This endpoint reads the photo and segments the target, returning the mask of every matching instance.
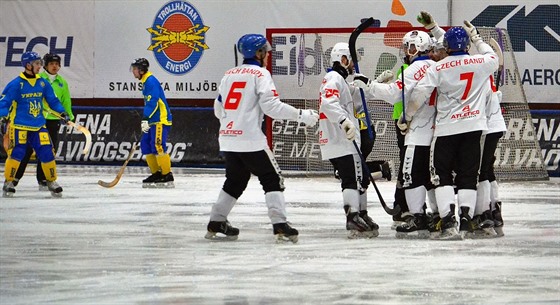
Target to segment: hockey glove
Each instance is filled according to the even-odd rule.
[[[62,112],[61,114],[60,112],[60,119],[61,123],[65,125],[68,124],[69,118],[68,114],[66,112]]]
[[[150,128],[149,124],[147,120],[142,120],[141,123],[141,128],[143,133],[148,133],[150,129]]]
[[[386,70],[380,74],[376,79],[377,82],[380,83],[387,83],[393,80],[394,76],[393,72],[390,70]]]
[[[346,138],[351,141],[354,141],[356,137],[356,128],[353,123],[349,120],[348,119],[344,119],[340,124],[342,129],[345,133],[346,134]]]
[[[464,25],[463,27],[469,36],[471,41],[474,45],[478,45],[478,43],[482,41],[482,39],[478,32],[478,31],[475,26],[472,25],[469,21],[465,20],[464,21]]]
[[[315,126],[319,118],[319,114],[316,110],[308,109],[300,109],[299,112],[298,116],[297,121],[300,122],[304,123],[306,126],[311,127]]]
[[[436,22],[434,20],[432,16],[429,12],[425,11],[421,11],[419,15],[417,17],[417,21],[423,25],[427,30],[430,30],[438,26]]]
[[[354,77],[353,85],[357,87],[368,91],[371,85],[371,80],[364,75],[362,74],[355,74]]]
[[[399,129],[401,134],[405,136],[408,131],[408,129],[410,124],[410,120],[408,120],[405,122],[403,122],[404,115],[402,112],[397,122],[397,126]]]

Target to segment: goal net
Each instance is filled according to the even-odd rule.
[[[283,28],[281,29],[267,29],[267,37],[272,46],[271,58],[268,66],[282,100],[298,108],[307,108],[318,109],[319,88],[323,77],[330,66],[330,52],[335,43],[348,41],[353,28]],[[508,131],[498,144],[495,165],[496,174],[499,180],[547,180],[548,176],[546,171],[517,66],[507,31],[499,28],[477,28],[486,43],[492,37],[502,46],[504,57],[504,70],[501,80],[500,89],[503,93],[502,107]],[[304,128],[293,121],[281,120],[267,120],[266,130],[272,150],[280,167],[289,174],[332,174],[332,167],[329,161],[322,161],[318,139],[317,126],[313,128]],[[356,45],[357,51],[361,58],[359,65],[361,73],[373,79],[385,70],[392,70],[396,75],[402,63],[398,53],[405,33],[414,29],[423,30],[423,28],[391,28],[369,28],[359,36]],[[368,100],[367,104],[372,124],[376,134],[375,145],[367,161],[382,160],[391,162],[394,178],[399,165],[398,150],[394,121],[392,117],[393,106],[381,100]]]

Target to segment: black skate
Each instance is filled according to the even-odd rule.
[[[141,186],[144,188],[155,188],[156,186],[156,180],[160,179],[162,176],[161,170],[151,175],[142,181],[143,185]]]
[[[347,236],[349,239],[370,238],[377,236],[371,227],[367,224],[365,220],[360,217],[358,212],[353,212],[349,213],[351,208],[348,206],[344,206],[345,211],[347,220],[346,221],[346,228],[348,231]]]
[[[393,222],[391,226],[392,231],[393,230],[396,230],[397,226],[405,224],[408,220],[409,218],[413,216],[410,212],[406,211],[392,216]],[[398,206],[395,203],[394,207]]]
[[[374,237],[376,237],[379,235],[378,231],[379,227],[369,215],[367,210],[363,210],[359,212],[360,219],[361,217],[372,230],[374,234],[373,238]]]
[[[16,192],[15,187],[12,181],[5,181],[3,187],[3,197],[8,198],[10,198],[14,196],[15,192]]]
[[[14,187],[16,187],[18,184],[20,179],[18,178],[14,178],[14,180],[12,182]]]
[[[441,227],[442,231],[438,239],[445,240],[463,240],[457,229],[458,224],[456,220],[455,213],[455,205],[451,203],[451,210],[448,215],[441,219],[442,223]]]
[[[474,216],[473,221],[475,225],[474,234],[474,238],[493,238],[497,236],[497,235],[494,229],[494,222],[490,210],[488,210],[479,215]]]
[[[204,238],[211,240],[219,240],[232,241],[237,240],[239,233],[239,229],[232,227],[228,221],[210,221],[207,227],[207,232]]]
[[[298,241],[298,231],[294,228],[293,228],[287,223],[276,223],[278,224],[273,224],[273,233],[276,237],[277,239],[277,243],[282,243],[286,241],[290,241],[293,243],[297,243]]]
[[[62,192],[63,190],[61,186],[55,181],[50,181],[48,182],[47,183],[48,191],[50,191],[52,196],[58,198],[62,197]]]
[[[408,218],[406,223],[396,227],[396,238],[401,239],[426,239],[430,236],[428,228],[428,223],[427,216],[422,213],[418,213]]]
[[[492,216],[494,223],[494,229],[497,235],[497,237],[501,237],[504,236],[503,227],[503,221],[501,213],[502,208],[501,210],[502,203],[501,201],[497,201],[496,203],[495,201],[495,208],[492,212]]]
[[[439,213],[435,213],[431,214],[431,213],[427,215],[428,221],[428,230],[430,233],[430,239],[438,239],[441,234],[442,230],[442,221],[439,215]]]
[[[158,188],[173,188],[175,187],[174,182],[174,178],[172,172],[169,172],[169,173],[165,175],[161,175],[161,177],[155,181],[155,187]]]
[[[470,208],[468,207],[461,207],[460,217],[459,232],[463,240],[464,239],[469,238],[473,238],[474,236],[474,232],[476,228],[476,223],[470,218],[469,213]]]

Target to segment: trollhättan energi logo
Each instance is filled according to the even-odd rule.
[[[146,30],[151,34],[151,43],[147,50],[153,51],[155,58],[162,68],[173,74],[182,75],[191,71],[198,63],[203,53],[208,47],[205,42],[205,34],[210,27],[204,25],[199,13],[191,4],[185,1],[171,1],[164,5],[157,13],[152,26]]]

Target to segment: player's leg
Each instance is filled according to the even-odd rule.
[[[58,132],[60,128],[60,120],[46,120],[46,126],[51,142],[55,156],[58,148]],[[36,175],[39,186],[39,190],[43,190],[44,191],[48,190],[46,177],[42,167],[39,161],[37,161],[37,170]]]
[[[3,185],[3,197],[11,197],[15,194],[15,190],[14,179],[16,178],[16,174],[20,165],[21,161],[24,157],[28,148],[27,140],[28,132],[24,130],[15,129],[13,126],[10,126],[8,133],[10,134],[9,138],[11,150],[9,149],[8,153],[8,157],[5,163],[5,170],[4,174],[5,178],[5,181]]]
[[[161,170],[157,161],[156,155],[157,153],[154,142],[153,136],[155,133],[155,127],[151,126],[149,131],[146,133],[142,133],[142,137],[140,141],[140,145],[141,149],[143,155],[145,155],[146,161],[151,173],[152,174],[142,181],[142,188],[150,188],[155,187],[155,181],[162,177]]]
[[[341,185],[343,201],[343,205],[346,217],[346,228],[348,231],[348,238],[370,238],[378,236],[378,228],[377,224],[370,226],[360,215],[361,210],[366,211],[367,201],[366,195],[360,195],[360,192],[365,193],[366,187],[363,181],[368,178],[364,176],[363,170],[365,165],[362,162],[360,157],[354,154],[331,159],[330,162],[336,165],[339,169],[339,173],[341,180]],[[360,196],[366,199],[366,204],[360,205]],[[361,213],[366,215],[368,214],[363,212]]]
[[[503,132],[500,132],[487,135],[489,149],[492,153],[489,170],[488,171],[488,180],[490,184],[489,194],[490,200],[490,214],[491,218],[494,223],[494,229],[498,237],[504,236],[503,229],[503,224],[504,224],[501,211],[502,203],[499,199],[498,194],[498,185],[494,171],[495,153],[499,139],[503,136]]]
[[[204,238],[214,240],[236,240],[239,234],[239,229],[232,227],[227,218],[237,200],[246,188],[251,174],[249,170],[244,165],[242,160],[239,155],[243,153],[231,152],[224,152],[225,160],[226,179],[220,192],[217,200],[212,207],[210,215],[210,220],[207,226],[207,232]]]
[[[174,188],[174,179],[173,175],[171,171],[171,162],[170,155],[166,151],[167,138],[171,127],[166,125],[160,124],[156,124],[154,128],[155,129],[154,140],[154,147],[156,151],[156,160],[158,165],[161,170],[161,178],[155,181],[157,187],[164,188]]]
[[[475,224],[472,220],[476,204],[477,195],[476,190],[481,157],[481,131],[474,131],[457,135],[463,139],[458,143],[457,160],[455,168],[456,175],[455,181],[458,191],[457,197],[460,215],[460,234],[464,237],[472,237],[475,229]]]
[[[433,137],[430,155],[430,166],[431,180],[435,187],[436,200],[441,219],[441,234],[435,238],[442,239],[453,240],[462,239],[457,228],[457,223],[455,213],[455,194],[453,186],[453,177],[452,173],[454,168],[457,151],[457,145],[460,140],[457,136]]]
[[[404,180],[402,172],[404,160],[404,156],[406,151],[406,147],[404,144],[405,139],[405,135],[401,134],[397,125],[397,120],[395,120],[395,126],[397,142],[399,149],[399,166],[397,174],[397,182],[394,195],[394,206],[400,206],[401,213],[393,216],[393,223],[391,228],[395,229],[398,224],[403,224],[406,220],[411,215],[407,205],[405,193],[403,187]]]
[[[61,197],[63,189],[56,181],[57,179],[56,165],[52,145],[48,132],[46,128],[42,128],[38,131],[34,132],[29,132],[29,141],[33,148],[44,172],[48,189],[54,197]]]
[[[273,233],[276,237],[278,241],[286,241],[297,242],[299,233],[296,229],[291,227],[287,220],[284,192],[284,179],[282,176],[281,171],[276,161],[272,152],[267,147],[265,150],[254,152],[244,153],[242,157],[244,164],[251,172],[257,176],[262,187],[265,193],[265,200],[268,210],[268,215],[273,226]]]
[[[405,223],[396,227],[396,238],[429,238],[428,225],[428,221],[425,210],[426,189],[425,185],[430,181],[429,166],[429,156],[430,146],[420,146],[410,145],[406,147],[405,160],[403,167],[404,185],[407,204],[412,215]]]

